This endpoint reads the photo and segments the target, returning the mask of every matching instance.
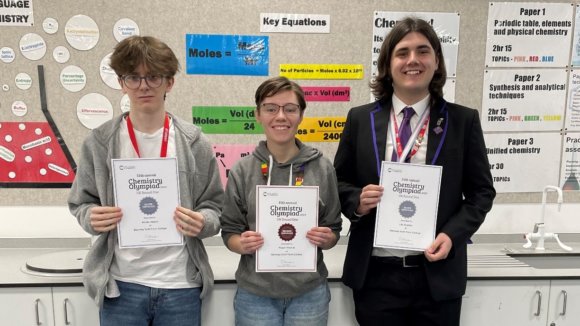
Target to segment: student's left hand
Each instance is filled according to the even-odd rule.
[[[181,233],[186,236],[195,237],[200,233],[204,226],[205,220],[202,214],[180,206],[176,210],[174,216],[174,220],[176,224],[177,230]]]
[[[433,262],[441,260],[447,258],[448,255],[452,247],[452,241],[448,235],[444,233],[439,233],[434,241],[429,248],[425,250],[424,254],[426,258],[429,262]]]
[[[313,244],[323,249],[330,249],[336,244],[337,240],[336,236],[329,227],[314,227],[308,231],[306,236],[310,241]]]

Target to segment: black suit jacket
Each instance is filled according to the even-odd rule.
[[[437,218],[436,233],[444,232],[451,238],[453,245],[448,258],[437,262],[425,264],[425,270],[432,296],[436,300],[446,300],[460,297],[464,294],[467,280],[467,266],[466,243],[483,222],[486,214],[491,208],[495,194],[484,142],[478,111],[447,102],[440,98],[431,105],[426,163],[443,166]],[[369,184],[379,184],[380,164],[385,158],[388,123],[392,107],[391,98],[354,108],[349,111],[334,163],[337,174],[340,199],[343,214],[351,220],[350,237],[344,265],[342,280],[344,284],[356,290],[362,288],[367,273],[372,250],[376,215],[376,209],[359,218],[353,214],[358,206],[362,188]],[[437,125],[446,131],[435,132]],[[432,162],[436,155],[436,161]]]

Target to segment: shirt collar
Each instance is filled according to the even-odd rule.
[[[421,100],[419,102],[412,104],[406,104],[401,100],[394,94],[392,96],[392,106],[396,115],[398,116],[402,111],[404,108],[409,106],[413,108],[416,114],[420,117],[427,108],[429,103],[430,98],[430,94],[429,94]]]

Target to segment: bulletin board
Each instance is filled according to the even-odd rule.
[[[259,0],[171,1],[31,1],[12,1],[30,4],[30,15],[26,17],[27,8],[0,9],[0,141],[8,136],[13,147],[0,147],[0,173],[16,169],[10,180],[0,180],[0,205],[65,205],[83,141],[93,127],[122,113],[128,106],[107,63],[108,57],[119,39],[131,34],[156,36],[173,48],[182,66],[172,90],[167,96],[166,109],[183,119],[201,124],[213,119],[239,118],[239,133],[204,129],[214,147],[218,161],[224,166],[249,153],[263,136],[253,120],[254,92],[266,78],[293,71],[298,74],[288,76],[303,86],[311,98],[305,113],[305,124],[298,135],[306,142],[322,151],[332,161],[338,145],[338,140],[348,109],[370,102],[369,82],[372,76],[372,61],[374,20],[377,15],[388,17],[393,13],[428,13],[433,16],[454,15],[459,25],[453,71],[446,93],[457,103],[482,111],[482,100],[486,71],[498,67],[486,67],[487,28],[491,2],[452,0],[370,0],[348,1],[327,0],[263,1]],[[499,194],[495,202],[518,203],[539,202],[542,194],[538,191],[513,191]],[[219,55],[224,63],[218,70],[207,69],[199,60],[214,60]],[[193,50],[191,42],[201,42],[209,48],[212,42],[222,42],[222,49]],[[46,167],[22,168],[22,164],[32,164],[47,156],[51,158]],[[580,191],[566,192],[565,201],[580,202]],[[563,137],[555,137],[552,141],[561,151],[565,147]],[[246,65],[256,69],[246,69],[236,65],[235,58],[242,58]],[[12,158],[26,156],[25,162],[10,166]],[[501,130],[489,130],[492,141]],[[52,176],[48,181],[36,182],[46,176]],[[558,3],[550,0],[540,3]]]

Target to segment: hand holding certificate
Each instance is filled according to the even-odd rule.
[[[129,248],[179,245],[183,245],[183,236],[177,231],[173,217],[175,210],[179,205],[179,185],[177,171],[177,158],[160,158],[156,159],[112,159],[112,164],[115,204],[123,210],[123,216],[118,226],[119,248]]]
[[[264,186],[258,185],[256,189],[257,212],[256,217],[256,231],[261,233],[264,239],[264,244],[256,253],[256,272],[315,272],[317,264],[317,248],[306,239],[306,233],[318,224],[318,187]]]
[[[384,188],[383,196],[378,204],[374,241],[374,246],[377,247],[423,251],[430,246],[434,239],[438,206],[441,174],[442,168],[438,166],[388,162],[383,162],[381,170],[380,183]]]

